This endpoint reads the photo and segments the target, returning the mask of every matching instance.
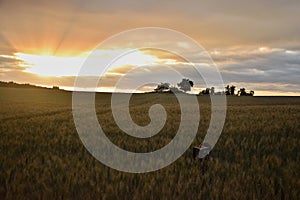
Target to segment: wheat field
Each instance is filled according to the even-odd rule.
[[[120,172],[110,168],[97,161],[84,147],[76,131],[72,114],[72,93],[64,91],[41,89],[0,88],[0,171],[0,199],[7,199],[298,199],[300,195],[300,97],[227,97],[228,103],[226,121],[221,137],[211,153],[210,159],[204,160],[193,160],[192,151],[193,146],[199,145],[207,131],[210,119],[210,100],[208,96],[197,96],[200,106],[201,119],[197,135],[189,149],[174,163],[160,170],[148,173],[136,174]],[[129,136],[122,132],[114,122],[110,107],[110,93],[96,94],[96,108],[98,120],[109,139],[121,148],[135,152],[148,152],[161,148],[170,142],[175,135],[180,123],[180,109],[176,97],[172,94],[134,94],[130,102],[130,109],[133,120],[140,125],[147,125],[150,121],[147,110],[155,103],[160,103],[165,107],[168,117],[164,128],[156,135],[150,139],[139,139]]]

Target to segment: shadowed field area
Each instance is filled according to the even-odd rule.
[[[82,144],[74,125],[72,113],[72,92],[46,89],[16,88],[0,88],[0,198],[14,199],[19,198],[31,199],[44,198],[49,199],[58,198],[77,199],[81,198],[106,199],[223,199],[297,199],[300,195],[300,97],[228,97],[228,104],[226,122],[221,136],[217,144],[211,153],[211,160],[201,161],[192,160],[192,147],[200,144],[206,133],[210,119],[210,99],[206,96],[199,96],[201,119],[197,136],[188,151],[174,163],[158,171],[144,174],[133,174],[116,171],[107,167],[92,157]],[[133,120],[140,125],[147,125],[150,121],[148,110],[154,103],[161,103],[165,108],[168,115],[167,122],[162,130],[156,135],[150,139],[137,139],[127,135],[118,128],[113,119],[110,106],[110,94],[96,94],[96,109],[99,122],[110,139],[120,147],[135,152],[147,152],[161,148],[170,142],[175,135],[180,123],[180,109],[176,97],[171,94],[134,94],[131,100],[130,109]]]

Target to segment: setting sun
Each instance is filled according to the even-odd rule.
[[[20,53],[16,53],[17,58],[18,58],[23,61],[24,61],[24,65],[28,65],[24,72],[29,72],[35,74],[45,76],[69,76],[76,75],[76,73],[80,68],[84,60],[84,57],[60,57],[56,56],[36,55]]]
[[[53,76],[57,77],[66,76],[76,76],[78,73],[86,58],[88,57],[89,53],[86,53],[79,56],[73,57],[54,56],[48,55],[39,55],[20,53],[16,53],[15,56],[18,59],[22,61],[21,65],[27,69],[23,71],[43,76]],[[121,57],[116,59],[109,68],[112,69],[116,69],[121,68],[125,66],[130,65],[138,67],[143,66],[151,66],[152,64],[159,63],[160,59],[152,55],[148,55],[141,51],[138,50],[134,51],[129,51],[129,53]],[[94,63],[96,63],[101,67],[106,67],[100,65],[105,61],[113,59],[119,52],[119,50],[96,50],[95,57],[92,58]]]

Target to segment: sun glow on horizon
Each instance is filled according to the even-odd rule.
[[[23,61],[21,66],[25,67],[24,72],[30,73],[42,76],[51,76],[55,77],[70,76],[77,76],[79,72],[85,61],[91,52],[86,52],[78,56],[55,56],[43,53],[39,54],[15,53],[14,56],[19,60]],[[137,67],[146,66],[150,66],[153,64],[157,63],[161,60],[155,56],[147,54],[138,50],[133,51],[129,51],[129,53],[123,56],[116,59],[109,68],[112,69],[116,69],[124,67],[129,65]],[[119,54],[120,50],[99,50],[99,49],[94,52],[94,57],[88,58],[99,67],[107,67],[102,63],[106,63],[111,60],[117,55]]]
[[[22,53],[15,53],[16,57],[20,60],[24,61],[25,67],[27,68],[23,71],[26,72],[43,76],[52,76],[56,77],[63,76],[72,76],[76,74],[80,68],[80,67],[84,61],[85,58],[81,56],[75,57],[64,57],[60,56],[42,55],[38,55]]]

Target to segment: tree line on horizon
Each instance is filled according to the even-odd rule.
[[[34,85],[27,83],[18,83],[11,81],[8,82],[0,81],[0,87],[16,88],[32,88],[45,89],[49,89],[60,90],[59,86],[52,86],[52,88],[49,88],[41,86]]]
[[[191,89],[194,85],[193,81],[187,78],[182,78],[181,82],[177,83],[177,86],[171,86],[171,84],[166,82],[161,82],[161,83],[157,85],[153,92],[156,93],[185,93],[189,91],[191,91]],[[240,88],[240,91],[239,89],[236,95],[235,91],[237,87],[233,85],[231,86],[227,85],[224,91],[215,92],[215,87],[207,88],[199,92],[199,95],[222,95],[241,96],[254,96],[254,91],[252,90],[251,89],[248,93],[245,88]]]
[[[32,85],[28,83],[20,84],[21,83],[16,83],[12,81],[7,82],[1,81],[0,82],[0,87],[11,87],[16,88],[14,87],[23,88],[44,88],[44,87],[33,85]]]
[[[166,82],[162,82],[159,84],[157,86],[152,92],[155,93],[186,93],[191,90],[191,89],[194,85],[193,81],[187,78],[183,78],[175,87],[175,85],[171,86],[171,84]],[[239,89],[236,95],[235,91],[237,87],[233,85],[231,86],[227,85],[225,88],[225,91],[222,91],[216,92],[214,87],[204,89],[204,90],[200,91],[198,95],[221,95],[242,96],[254,96],[254,91],[252,90],[251,89],[248,93],[245,88],[240,88],[240,91]],[[38,88],[49,89],[60,90],[59,86],[53,86],[52,88],[48,88],[40,86],[32,85],[28,83],[21,84],[13,82],[13,81],[8,82],[0,81],[0,87],[11,87],[16,88],[14,87],[23,88]]]

